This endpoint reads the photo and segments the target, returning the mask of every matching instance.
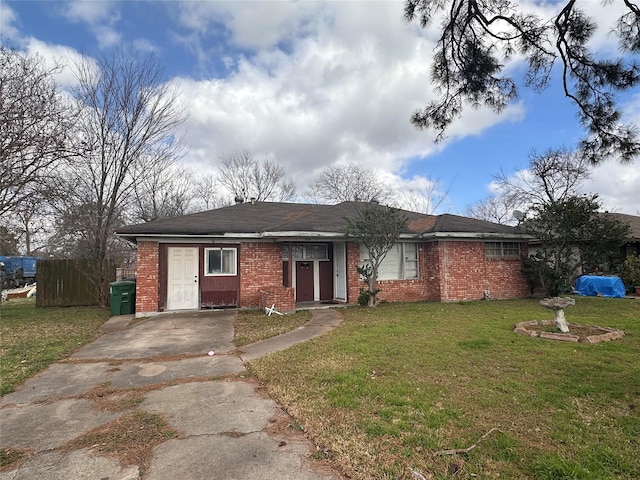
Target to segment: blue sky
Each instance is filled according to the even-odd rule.
[[[178,87],[190,117],[182,127],[188,152],[183,161],[196,172],[214,171],[220,156],[241,149],[257,155],[275,156],[296,182],[301,195],[321,170],[336,162],[354,161],[377,171],[391,186],[405,190],[431,184],[449,196],[437,212],[464,213],[466,207],[490,194],[493,176],[502,170],[509,175],[527,167],[529,153],[559,146],[573,146],[580,137],[575,108],[561,95],[557,83],[540,95],[523,89],[521,98],[499,116],[487,111],[469,111],[453,125],[446,140],[434,145],[432,132],[415,130],[408,121],[412,112],[433,98],[428,77],[434,34],[402,21],[402,1],[338,2],[234,1],[0,1],[0,31],[3,43],[65,62],[122,47],[154,52],[165,72],[166,80]],[[598,193],[606,209],[640,215],[640,159],[633,164],[624,166],[610,160],[595,170],[583,187],[584,193]],[[640,91],[622,97],[626,118],[640,125]],[[617,1],[606,7],[596,0],[583,2],[592,15],[604,21],[615,18]],[[598,32],[593,44],[604,53],[614,48],[605,28]],[[555,5],[522,1],[522,5],[549,16]],[[72,74],[60,75],[60,83],[73,83]]]

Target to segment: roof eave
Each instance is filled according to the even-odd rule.
[[[465,239],[509,239],[527,241],[535,237],[528,234],[520,233],[509,233],[487,232],[430,232],[426,233],[420,234],[420,238],[426,239],[431,238],[442,238]]]

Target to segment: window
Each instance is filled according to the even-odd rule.
[[[418,267],[418,249],[416,243],[398,243],[391,248],[382,261],[379,267],[378,276],[378,280],[389,280],[412,279],[418,278],[419,274]],[[360,251],[361,263],[369,262],[368,253],[363,246]]]
[[[327,244],[292,244],[292,256],[293,260],[328,260],[328,251]],[[282,255],[283,260],[289,260],[289,244],[283,244]]]
[[[402,243],[403,249],[403,257],[404,255],[403,270],[404,274],[403,278],[407,279],[418,278],[418,249],[416,243]]]
[[[487,257],[520,257],[520,244],[517,242],[485,242],[485,253]]]
[[[232,276],[236,275],[236,264],[237,248],[205,248],[205,276],[214,276],[227,275]]]

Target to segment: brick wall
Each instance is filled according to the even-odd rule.
[[[440,301],[474,300],[483,298],[485,290],[489,291],[491,299],[502,299],[523,297],[529,295],[529,289],[521,272],[521,258],[486,258],[484,241],[448,241],[439,243],[440,263],[440,277],[439,282],[441,290]]]
[[[137,263],[136,300],[136,315],[141,316],[147,313],[158,312],[159,286],[158,268],[159,252],[159,247],[158,242],[146,241],[139,241],[137,249]]]
[[[260,308],[263,309],[266,307],[270,308],[274,305],[277,310],[282,313],[295,311],[295,288],[291,287],[285,287],[282,286],[278,287],[269,287],[260,291]]]
[[[268,287],[282,287],[282,246],[278,243],[270,243],[248,242],[241,245],[240,264],[240,307],[258,307],[260,304],[260,291]]]
[[[422,273],[424,271],[423,258],[423,245],[419,245],[419,258],[420,262],[419,267],[421,278],[409,280],[386,280],[377,282],[378,286],[382,290],[378,295],[378,300],[392,301],[415,301],[424,300],[426,296],[426,285]],[[366,283],[360,280],[360,277],[356,270],[360,260],[360,249],[357,243],[349,242],[347,245],[347,263],[348,303],[353,304],[357,304],[358,297],[360,288],[366,288]]]
[[[360,249],[359,244],[352,242],[346,242],[346,266],[347,270],[346,274],[347,284],[347,304],[357,304],[359,292],[359,288],[364,286],[364,282],[360,282],[360,277],[356,270],[360,260]]]
[[[425,300],[434,301],[440,301],[442,297],[442,291],[444,284],[441,269],[442,265],[441,260],[443,252],[443,242],[430,242],[422,245],[421,250],[424,254],[420,259],[421,277],[425,283]]]
[[[529,289],[520,271],[521,259],[485,258],[484,241],[439,241],[419,244],[419,260],[420,278],[413,280],[381,281],[379,299],[389,301],[455,301],[481,299],[487,289],[493,299],[514,298],[529,296]],[[281,244],[275,243],[245,242],[240,247],[240,307],[270,306],[277,301],[262,298],[261,291],[268,291],[277,297],[282,306],[277,305],[281,311],[293,310],[290,304],[295,295],[294,288],[282,290],[282,269]],[[157,242],[143,241],[138,243],[137,262],[136,314],[158,312],[159,285],[159,247]],[[359,244],[347,241],[347,304],[357,304],[359,289],[365,286],[355,269],[359,262]]]
[[[378,285],[382,290],[378,296],[378,300],[395,301],[417,301],[421,300],[440,301],[455,301],[483,299],[485,290],[490,292],[491,299],[517,298],[529,296],[529,289],[521,272],[521,258],[486,258],[485,253],[484,241],[438,241],[419,244],[419,259],[420,279],[412,280],[380,281]],[[359,289],[365,287],[365,283],[360,280],[356,270],[359,260],[359,248],[358,244],[348,243],[347,250],[348,303],[353,304],[357,303]]]

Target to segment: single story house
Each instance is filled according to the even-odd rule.
[[[367,259],[367,252],[345,235],[346,218],[353,218],[365,204],[361,202],[346,202],[334,205],[264,202],[252,201],[203,212],[124,227],[117,231],[118,235],[137,244],[136,315],[141,316],[163,311],[228,307],[262,307],[274,305],[281,311],[290,311],[308,302],[356,304],[360,288],[364,285],[355,268]],[[380,299],[390,301],[456,301],[478,299],[488,296],[495,299],[523,297],[530,293],[521,271],[521,256],[527,254],[528,235],[516,228],[449,214],[429,215],[405,211],[408,222],[397,243],[385,257],[379,275]]]
[[[613,213],[605,212],[604,214],[629,225],[631,230],[631,241],[623,247],[622,252],[625,257],[633,255],[640,255],[640,216],[618,213]]]

